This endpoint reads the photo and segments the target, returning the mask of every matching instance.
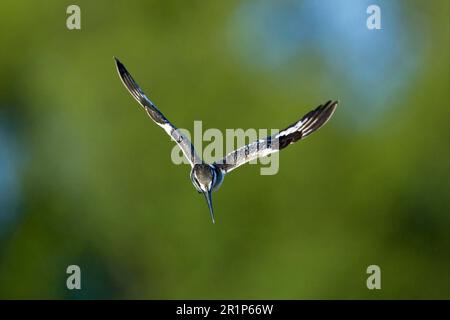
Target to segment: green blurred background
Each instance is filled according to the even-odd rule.
[[[450,298],[449,121],[449,2],[444,0],[424,1],[341,0],[269,1],[75,1],[81,8],[81,30],[66,29],[66,9],[73,1],[4,1],[0,6],[0,298],[32,298],[91,299],[255,298],[279,299],[346,298]],[[246,165],[230,174],[214,197],[217,223],[213,226],[204,200],[189,183],[189,165],[174,166],[169,158],[173,143],[144,114],[119,81],[112,56],[118,56],[156,104],[179,127],[193,129],[193,120],[203,120],[203,128],[283,128],[328,99],[339,99],[341,103],[332,120],[320,132],[281,153],[279,174],[261,177],[258,165]],[[82,290],[66,290],[66,267],[72,264],[81,266]],[[366,289],[366,267],[373,264],[381,266],[382,290]],[[373,3],[381,7],[382,30],[368,30],[366,8]]]

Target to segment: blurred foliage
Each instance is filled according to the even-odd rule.
[[[239,28],[232,25],[235,11],[244,1],[76,1],[82,12],[82,30],[70,31],[65,28],[67,1],[40,2],[3,0],[0,6],[0,118],[20,147],[19,179],[20,199],[0,230],[0,298],[127,298],[149,299],[198,298],[274,298],[278,299],[335,298],[450,298],[449,133],[449,1],[396,1],[401,9],[400,23],[413,28],[414,47],[423,57],[403,88],[385,97],[383,114],[367,127],[356,129],[346,120],[348,107],[354,113],[364,113],[372,105],[353,102],[348,87],[353,86],[323,66],[321,57],[307,51],[276,71],[248,64],[236,50]],[[169,159],[173,144],[144,114],[123,87],[115,71],[113,56],[119,57],[157,105],[179,127],[193,130],[193,120],[203,120],[203,128],[282,128],[327,99],[340,99],[341,104],[333,119],[321,132],[281,153],[279,174],[261,177],[258,166],[247,165],[227,176],[221,190],[214,194],[217,223],[212,226],[204,199],[196,193],[188,178],[189,166],[174,166]],[[366,287],[366,268],[375,263],[382,269],[382,291],[369,291]],[[67,265],[78,264],[82,271],[82,291],[66,290]],[[388,81],[397,74],[394,67],[381,81]],[[319,84],[323,81],[334,80],[328,87]]]

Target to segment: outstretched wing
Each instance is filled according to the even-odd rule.
[[[307,113],[303,118],[276,134],[260,140],[255,141],[230,153],[223,159],[215,163],[225,174],[240,166],[250,161],[259,157],[263,157],[280,150],[295,142],[300,140],[306,137],[324,125],[332,115],[336,108],[338,103],[337,101],[328,101],[328,102]]]
[[[166,131],[178,145],[181,149],[184,155],[189,161],[192,166],[202,162],[200,158],[196,153],[193,145],[189,139],[171,123],[147,97],[126,69],[124,65],[116,58],[115,58],[117,70],[122,81],[125,86],[131,94],[145,110],[152,120]]]

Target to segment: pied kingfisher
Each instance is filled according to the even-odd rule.
[[[324,125],[333,114],[337,106],[338,101],[329,101],[313,110],[308,113],[299,120],[278,133],[260,140],[255,141],[232,152],[225,156],[222,160],[209,164],[205,163],[196,153],[193,145],[185,135],[172,124],[150,100],[144,93],[126,69],[124,65],[116,58],[115,59],[117,70],[123,83],[132,96],[137,100],[154,122],[165,130],[180,147],[185,157],[188,159],[191,166],[190,178],[195,188],[198,192],[203,194],[207,202],[213,224],[215,221],[211,193],[219,188],[224,179],[224,175],[245,163],[257,158],[266,156],[272,153],[277,152],[291,144],[304,138]]]

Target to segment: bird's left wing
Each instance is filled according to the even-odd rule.
[[[165,132],[171,136],[181,149],[184,155],[192,166],[199,163],[202,163],[201,159],[197,154],[191,141],[166,118],[158,108],[150,101],[126,69],[124,65],[116,58],[115,58],[117,70],[123,83],[130,93],[139,103],[145,110],[150,117],[154,122],[165,130]]]
[[[276,134],[260,140],[255,141],[232,152],[219,161],[214,164],[223,171],[222,172],[227,173],[244,164],[259,157],[263,157],[280,150],[297,141],[303,139],[324,125],[332,115],[337,106],[338,102],[336,101],[328,101],[328,102],[307,113],[303,118]]]

